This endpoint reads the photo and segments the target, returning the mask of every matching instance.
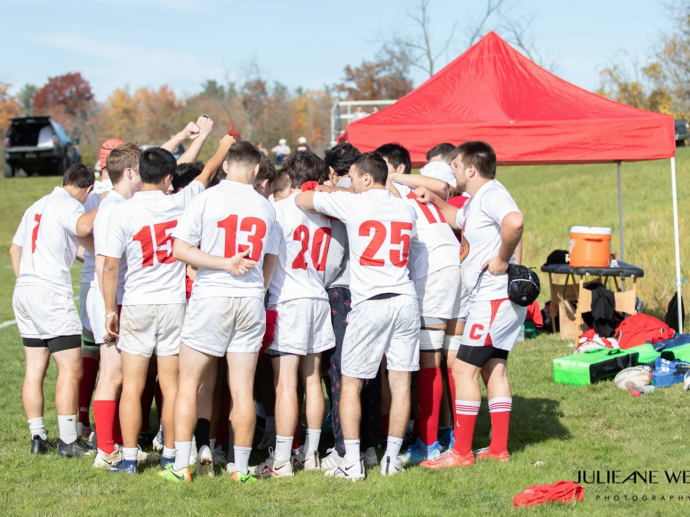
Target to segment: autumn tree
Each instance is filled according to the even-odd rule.
[[[33,100],[36,93],[38,89],[35,85],[26,83],[19,92],[18,96],[18,100],[21,105],[24,116],[31,116],[34,114],[33,109]]]
[[[409,75],[411,63],[410,57],[405,49],[396,49],[385,44],[379,51],[373,61],[365,61],[358,67],[345,66],[344,75],[344,81],[336,87],[338,91],[346,94],[349,99],[356,100],[398,99],[411,91],[413,86],[412,80]]]
[[[86,132],[87,126],[95,108],[95,100],[89,83],[78,73],[69,73],[64,75],[50,78],[47,84],[36,91],[33,100],[33,114],[49,116],[59,123],[74,137],[80,137]]]
[[[4,135],[9,125],[9,121],[11,118],[21,116],[21,106],[15,96],[9,94],[9,91],[12,85],[7,83],[0,82],[0,135]]]

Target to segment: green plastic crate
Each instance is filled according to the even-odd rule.
[[[636,366],[639,352],[632,348],[627,350],[605,348],[553,359],[554,381],[558,383],[581,386],[591,384],[597,381],[614,375],[625,368]]]

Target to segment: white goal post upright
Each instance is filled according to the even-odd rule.
[[[336,99],[331,110],[331,146],[335,146],[337,142],[338,137],[344,129],[341,125],[343,120],[345,123],[345,127],[349,124],[353,117],[353,112],[352,107],[361,106],[373,106],[386,107],[396,102],[396,100],[371,100],[349,101],[343,101]],[[346,107],[346,113],[341,112]]]

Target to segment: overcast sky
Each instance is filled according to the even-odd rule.
[[[356,65],[373,57],[378,40],[397,28],[402,33],[411,33],[406,11],[417,5],[417,0],[351,0],[347,1],[315,0],[299,1],[171,0],[4,0],[0,17],[0,81],[12,83],[15,91],[26,82],[42,86],[50,76],[79,71],[91,84],[98,100],[103,101],[117,87],[158,87],[166,83],[179,94],[194,94],[205,79],[236,78],[243,63],[256,59],[268,79],[279,81],[291,87],[317,88],[340,81],[345,65]],[[555,62],[557,75],[590,91],[599,86],[599,68],[614,61],[634,59],[643,64],[661,33],[670,29],[672,23],[662,2],[655,0],[580,0],[573,2],[545,0],[513,0],[512,17],[533,19],[529,35],[546,61]],[[468,28],[484,6],[483,0],[431,0],[430,17],[433,35],[439,43],[447,37],[455,19],[458,23],[455,38],[444,64],[465,50]],[[415,86],[425,79],[422,73],[415,72]]]

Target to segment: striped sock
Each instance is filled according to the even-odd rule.
[[[455,407],[454,432],[455,442],[454,449],[462,455],[466,455],[471,452],[474,432],[477,417],[481,403],[481,401],[471,401],[455,400]]]
[[[512,397],[496,397],[489,400],[489,407],[492,429],[492,437],[490,447],[491,452],[495,454],[499,454],[503,452],[507,452],[507,446],[509,430],[510,416],[512,408]]]

